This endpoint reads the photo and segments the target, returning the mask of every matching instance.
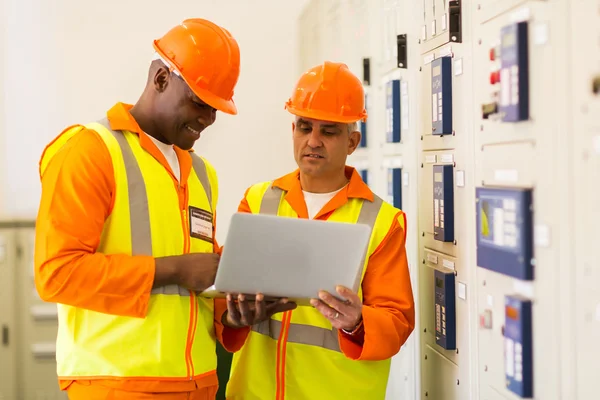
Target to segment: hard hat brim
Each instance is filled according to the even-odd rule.
[[[217,96],[206,90],[197,87],[189,82],[186,81],[191,90],[203,101],[207,104],[216,109],[222,112],[232,115],[237,115],[237,108],[235,104],[233,99],[226,100]]]
[[[312,110],[300,110],[288,104],[284,107],[292,114],[301,117],[324,121],[339,123],[352,123],[360,121],[366,121],[367,117],[366,110],[360,117],[352,116],[346,116],[333,114],[320,111]]]

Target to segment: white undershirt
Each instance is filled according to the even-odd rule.
[[[169,145],[161,142],[153,137],[149,135],[147,136],[154,142],[157,147],[162,153],[167,161],[173,172],[177,180],[180,181],[180,167],[178,158],[176,153],[173,147],[173,145]]]
[[[336,194],[342,190],[345,186],[335,191],[328,193],[314,193],[303,191],[303,193],[308,213],[308,218],[313,219],[321,210]]]

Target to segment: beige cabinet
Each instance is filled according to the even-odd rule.
[[[16,272],[15,235],[14,230],[9,228],[0,228],[0,400],[16,399],[17,373],[16,374],[17,349],[16,308],[16,300],[15,296],[16,282],[15,270]]]
[[[34,222],[0,222],[0,400],[67,400],[67,395],[59,390],[56,372],[56,336],[58,325],[56,304],[42,302],[35,288],[33,267],[34,243]]]

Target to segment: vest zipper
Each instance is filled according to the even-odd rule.
[[[285,400],[285,375],[286,353],[286,349],[290,324],[291,320],[292,311],[288,311],[283,314],[282,321],[282,326],[277,345],[276,364],[276,400]]]
[[[192,356],[193,339],[195,334],[197,314],[197,304],[195,292],[190,290],[190,314],[187,338],[186,341],[186,365],[188,377],[188,380],[192,380],[195,374]],[[182,224],[184,240],[183,254],[188,254],[190,251],[190,245],[187,210],[188,198],[187,192],[184,193],[185,197],[184,206],[182,210]],[[178,187],[181,191],[181,186]]]

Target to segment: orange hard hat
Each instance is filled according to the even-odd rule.
[[[298,116],[315,119],[343,123],[351,123],[361,120],[366,121],[367,115],[365,108],[365,97],[362,83],[349,69],[345,64],[326,61],[324,64],[311,68],[302,75],[298,81],[291,97],[284,107],[291,113]]]
[[[198,18],[194,19],[187,19],[177,26],[173,28],[161,38],[154,41],[154,48],[163,61],[173,70],[181,76],[195,94],[206,103],[216,109],[229,114],[237,114],[237,109],[233,100],[233,93],[239,77],[240,67],[240,53],[238,43],[227,30],[207,20]]]

